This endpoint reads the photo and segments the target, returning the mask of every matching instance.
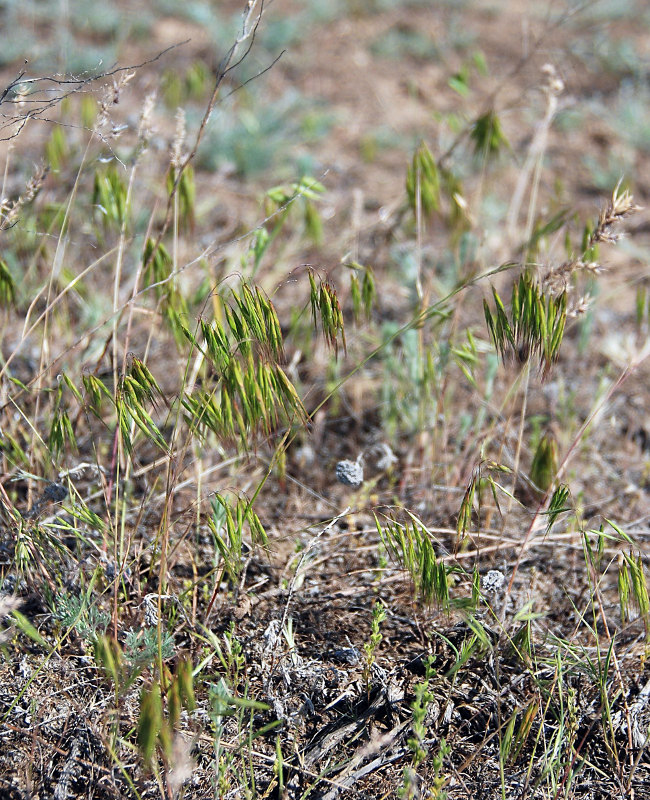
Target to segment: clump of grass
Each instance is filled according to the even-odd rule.
[[[252,509],[250,501],[239,498],[233,507],[224,497],[217,495],[212,502],[212,515],[209,519],[208,523],[215,539],[216,546],[223,563],[222,571],[227,574],[229,580],[234,585],[238,584],[243,566],[243,532],[244,522],[250,528],[252,544],[265,545],[269,542],[259,517]]]
[[[437,558],[430,533],[421,521],[408,511],[407,519],[404,524],[389,519],[383,526],[376,516],[375,520],[379,535],[386,548],[408,572],[413,580],[416,594],[426,603],[434,601],[444,609],[449,609],[450,604],[449,585],[449,571],[442,560]]]

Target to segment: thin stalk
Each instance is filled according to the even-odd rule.
[[[558,468],[556,475],[556,481],[560,481],[568,466],[575,451],[592,422],[600,411],[627,379],[650,355],[650,343],[649,341],[636,358],[619,376],[604,395],[596,404],[578,431]],[[519,551],[505,594],[506,600],[511,591],[524,553],[528,550],[531,537],[537,528],[539,518],[546,506],[552,492],[552,486],[545,493],[534,513]],[[504,601],[503,608],[505,613],[506,603]]]
[[[530,374],[530,359],[525,364],[523,371],[524,384],[522,390],[522,406],[520,414],[520,421],[515,454],[513,465],[513,472],[512,493],[508,497],[506,514],[503,517],[503,526],[505,527],[506,519],[511,511],[519,475],[519,468],[526,417],[527,404]]]

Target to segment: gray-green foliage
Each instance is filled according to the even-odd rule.
[[[110,616],[106,611],[98,607],[92,597],[84,595],[77,595],[68,593],[56,596],[54,607],[54,617],[65,627],[73,627],[79,636],[87,643],[92,643],[96,637],[102,635],[106,630],[110,621]]]

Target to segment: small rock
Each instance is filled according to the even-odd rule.
[[[358,487],[363,483],[364,477],[362,464],[358,461],[343,460],[337,463],[336,468],[336,477],[339,482],[345,485],[353,487]]]

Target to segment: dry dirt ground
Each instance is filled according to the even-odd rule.
[[[149,666],[118,698],[78,629],[63,638],[53,652],[12,628],[0,652],[0,796],[10,798],[232,797],[345,798],[438,797],[460,798],[650,798],[648,616],[620,620],[617,578],[621,551],[636,553],[647,563],[650,528],[648,362],[625,374],[625,348],[648,338],[647,315],[635,324],[636,291],[648,283],[648,211],[640,210],[627,222],[628,240],[601,255],[611,270],[599,278],[599,300],[587,324],[571,323],[556,370],[545,385],[534,378],[526,409],[527,428],[552,417],[561,452],[567,452],[600,396],[624,373],[625,379],[602,405],[566,473],[580,520],[544,536],[544,523],[527,537],[536,502],[519,486],[516,498],[475,508],[470,534],[460,545],[455,531],[463,492],[481,458],[513,464],[522,411],[508,403],[517,365],[500,366],[484,423],[475,423],[483,399],[461,380],[435,422],[420,430],[384,413],[390,369],[364,365],[321,407],[333,386],[376,345],[372,331],[348,326],[348,354],[335,370],[327,347],[313,344],[306,359],[293,343],[287,355],[314,421],[288,452],[285,476],[270,475],[255,505],[269,536],[268,551],[250,551],[238,587],[214,587],[214,541],[196,521],[197,496],[232,489],[252,494],[264,478],[273,449],[262,441],[245,459],[226,449],[195,454],[171,500],[164,617],[172,636],[169,669],[185,653],[196,666],[213,653],[195,686],[197,710],[181,716],[172,756],[152,772],[144,769],[135,744],[142,685],[152,678]],[[287,332],[293,309],[305,305],[305,265],[312,265],[338,288],[347,320],[352,315],[344,257],[373,266],[379,292],[373,312],[375,328],[406,323],[413,304],[398,253],[412,252],[417,230],[404,208],[406,166],[419,139],[427,141],[434,155],[466,153],[462,174],[473,239],[460,271],[467,277],[520,257],[529,198],[506,219],[546,109],[544,64],[552,64],[564,84],[539,176],[536,211],[546,219],[565,206],[573,236],[606,200],[622,173],[641,207],[650,196],[650,18],[644,3],[532,4],[510,0],[427,3],[342,2],[327,11],[310,2],[269,2],[255,51],[225,85],[232,90],[285,52],[276,64],[214,113],[215,136],[196,158],[197,230],[178,244],[181,262],[207,246],[211,273],[218,278],[238,269],[241,236],[263,217],[260,193],[297,175],[298,163],[325,186],[320,244],[289,233],[256,279],[273,298]],[[106,50],[122,64],[140,64],[173,44],[190,41],[136,70],[113,113],[131,127],[149,92],[158,90],[151,162],[140,178],[153,183],[175,133],[174,109],[164,106],[165,90],[199,61],[212,70],[230,41],[210,14],[231,21],[240,3],[193,4],[181,15],[169,4],[113,4],[117,21],[95,24],[91,5],[52,6],[49,18],[30,5],[0,9],[28,50],[4,57],[4,86],[28,59],[39,75],[71,68],[66,60]],[[84,592],[97,564],[102,564],[92,601],[119,623],[118,639],[143,628],[146,610],[158,588],[150,544],[164,517],[164,474],[151,466],[157,454],[139,453],[126,520],[131,558],[121,581],[119,614],[112,604],[115,566],[101,544],[62,538],[54,570],[46,537],[33,570],[18,571],[15,534],[5,516],[0,534],[2,597],[20,596],[24,614],[52,646],[67,628],[53,612],[59,594]],[[374,519],[398,507],[415,512],[435,535],[437,556],[459,566],[454,592],[471,594],[471,574],[497,570],[506,578],[473,616],[419,602],[408,576],[381,546]],[[454,252],[446,219],[428,224],[419,245],[433,301],[449,290]],[[6,194],[15,195],[52,133],[51,123],[34,121],[2,150],[7,161]],[[509,145],[494,164],[474,158],[463,137],[463,122],[496,107]],[[146,317],[130,333],[131,350],[150,347],[149,366],[171,398],[183,371],[165,334],[151,340]],[[594,563],[585,563],[583,532],[606,526],[609,519],[635,539],[633,547],[608,541]],[[110,460],[110,436],[97,425],[63,466]],[[487,283],[469,291],[453,311],[456,328],[483,325],[480,300],[490,292]],[[364,451],[371,471],[361,489],[336,482],[335,465]],[[405,777],[413,761],[413,708],[419,686],[427,686],[422,761]],[[29,483],[5,462],[5,497],[29,520]],[[218,717],[215,694],[221,676],[231,691],[265,704],[263,710],[234,705],[232,717]],[[107,337],[66,350],[65,364],[97,364]],[[38,338],[15,360],[13,377],[29,383],[41,355]],[[365,659],[376,601],[387,610],[372,666]],[[99,479],[89,470],[74,479],[84,498],[101,497]],[[5,360],[21,336],[16,318],[2,330]],[[373,470],[384,442],[395,456],[391,470]],[[42,193],[49,202],[66,200],[50,175]],[[466,68],[469,91],[460,95],[448,82]],[[197,123],[206,92],[188,107],[188,128]],[[40,523],[66,513],[56,504],[42,507]],[[244,120],[226,142],[235,110]],[[504,741],[514,732],[515,746],[504,758]],[[525,445],[520,459],[527,470],[533,455]],[[59,46],[69,30],[74,53]],[[484,75],[476,67],[479,50],[488,68]],[[562,252],[562,228],[550,252]],[[277,127],[263,127],[276,112]]]

